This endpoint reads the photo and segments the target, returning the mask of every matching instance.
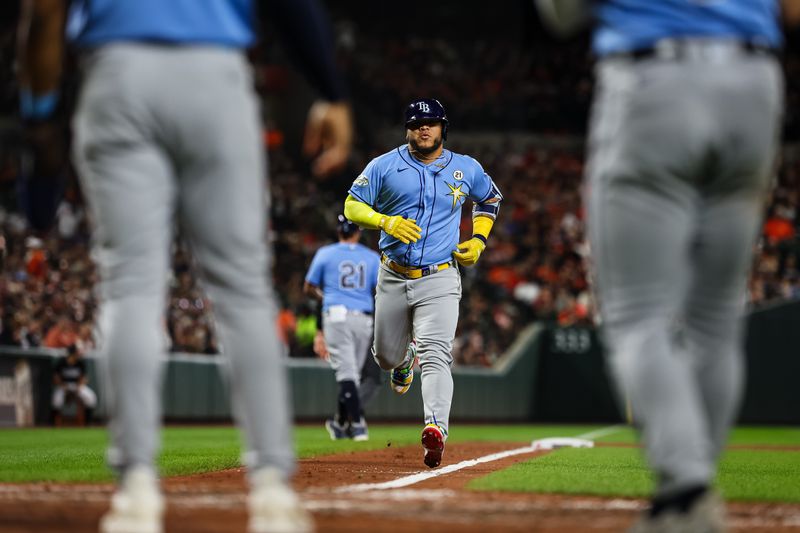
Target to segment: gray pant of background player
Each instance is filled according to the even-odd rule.
[[[421,385],[425,423],[436,423],[447,433],[453,394],[452,361],[451,352],[457,324],[461,291],[461,280],[458,268],[452,267],[419,279],[409,280],[382,265],[379,272],[376,296],[375,335],[374,345],[375,359],[384,370],[390,370],[400,365],[405,359],[408,343],[412,337],[416,340],[421,374]]]
[[[334,371],[337,383],[344,381],[352,381],[358,386],[360,382],[362,369],[364,365],[372,338],[373,322],[373,316],[348,310],[343,321],[333,321],[327,313],[323,314],[323,328],[325,339],[330,355],[330,364]]]
[[[235,414],[245,433],[246,461],[251,468],[273,466],[288,474],[294,467],[287,387],[275,325],[275,311],[269,271],[269,252],[265,239],[265,165],[261,142],[258,105],[246,59],[236,51],[206,47],[177,47],[124,44],[104,47],[87,57],[85,79],[75,121],[75,151],[83,187],[95,219],[94,250],[102,281],[101,330],[102,351],[107,358],[106,387],[111,409],[109,462],[119,468],[152,464],[159,445],[161,378],[166,336],[164,318],[173,234],[171,228],[176,219],[192,248],[214,310],[229,376]]]
[[[605,59],[597,66],[597,86],[591,126],[588,178],[589,231],[600,307],[618,390],[630,401],[634,419],[641,429],[648,459],[658,477],[656,496],[669,496],[689,487],[709,484],[738,410],[743,383],[742,321],[747,275],[776,156],[782,104],[782,80],[779,65],[772,57],[747,54],[731,44],[709,43],[686,48],[687,57],[673,60]]]

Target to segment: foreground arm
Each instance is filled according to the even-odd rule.
[[[23,156],[18,177],[17,191],[19,204],[33,228],[42,231],[48,230],[53,224],[66,179],[67,157],[67,136],[63,114],[59,112],[59,91],[63,74],[64,30],[66,8],[64,0],[25,0],[22,5],[18,34],[17,56],[20,102],[20,113],[24,143]]]
[[[784,22],[789,26],[797,25],[800,21],[800,0],[782,0],[782,13]]]
[[[303,143],[303,150],[307,156],[316,156],[312,168],[314,175],[325,176],[342,169],[347,162],[351,149],[353,133],[351,106],[347,101],[347,91],[345,81],[335,62],[332,30],[330,20],[321,3],[316,0],[269,0],[266,4],[266,10],[275,22],[275,27],[287,44],[297,63],[310,81],[322,94],[323,100],[317,101],[311,108],[308,115]]]

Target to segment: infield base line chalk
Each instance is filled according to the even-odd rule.
[[[546,450],[536,444],[540,441],[534,441],[532,445],[496,453],[474,459],[467,460],[435,470],[418,473],[381,483],[366,483],[343,486],[336,489],[335,493],[355,493],[376,490],[396,489],[408,486],[440,476],[455,472],[459,470],[521,454],[537,452]],[[621,425],[615,425],[581,435],[573,439],[564,438],[567,440],[584,440],[590,437],[595,438],[613,433],[625,427]]]

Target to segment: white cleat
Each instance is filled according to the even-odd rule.
[[[281,475],[277,470],[270,468],[262,468],[253,474],[251,491],[247,499],[249,515],[248,533],[311,533],[314,529],[313,521],[310,514],[304,509],[296,493],[282,480]]]
[[[111,508],[101,519],[99,529],[101,533],[162,533],[163,529],[164,500],[160,490],[157,476],[150,467],[138,466],[130,469],[126,472],[117,490],[111,500]]]

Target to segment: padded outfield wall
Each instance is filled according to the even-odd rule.
[[[602,345],[593,328],[548,328],[536,325],[525,329],[511,348],[492,368],[459,367],[454,370],[455,390],[452,419],[464,421],[490,421],[617,422],[625,419],[607,378]],[[800,424],[800,303],[792,303],[761,310],[750,315],[746,347],[748,378],[740,421],[746,423]],[[224,381],[222,359],[211,355],[171,355],[167,362],[163,393],[165,417],[177,421],[229,421],[232,415]],[[50,416],[51,374],[57,352],[24,350],[0,347],[0,426],[47,424]],[[337,390],[332,370],[323,361],[288,359],[288,370],[292,385],[292,398],[296,417],[300,420],[319,420],[334,414]],[[385,385],[367,409],[369,420],[422,420],[420,386],[416,383],[406,395],[398,397]],[[106,411],[106,392],[98,387],[96,359],[89,357],[90,383],[99,396],[98,416],[103,417]]]

